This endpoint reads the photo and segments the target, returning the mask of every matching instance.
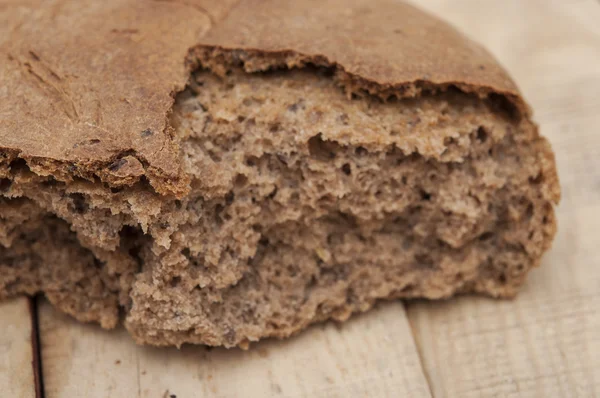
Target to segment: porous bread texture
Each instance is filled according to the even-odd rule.
[[[190,182],[190,192],[183,197],[156,194],[143,178],[132,186],[112,187],[79,178],[63,182],[8,153],[3,169],[1,221],[0,296],[41,291],[60,309],[84,321],[96,321],[109,328],[118,324],[120,308],[125,312],[125,325],[137,342],[158,345],[179,345],[187,342],[232,347],[267,337],[286,337],[314,322],[328,319],[345,320],[354,312],[369,310],[377,299],[422,297],[436,299],[464,292],[480,292],[496,297],[513,297],[530,269],[537,265],[555,233],[553,206],[559,195],[551,149],[524,113],[501,97],[467,92],[451,85],[410,92],[411,99],[367,94],[338,78],[337,69],[312,66],[251,72],[234,57],[216,64],[204,61],[185,91],[179,94],[170,119],[174,138],[179,144],[181,165]],[[113,164],[113,171],[135,166],[135,158],[124,156]]]

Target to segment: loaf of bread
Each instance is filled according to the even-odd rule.
[[[202,344],[241,348],[264,337],[286,337],[319,320],[345,320],[353,313],[366,311],[380,299],[417,298],[437,299],[471,291],[497,297],[512,297],[552,242],[556,227],[553,207],[560,195],[553,153],[531,118],[531,112],[509,76],[486,51],[441,21],[397,0],[275,0],[219,1],[59,0],[6,6],[1,16],[0,161],[0,296],[43,293],[55,307],[79,319],[111,328],[122,322],[138,343],[157,345]]]

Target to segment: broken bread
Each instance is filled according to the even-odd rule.
[[[552,149],[532,121],[530,111],[511,80],[490,55],[449,26],[407,4],[395,1],[337,0],[206,2],[195,7],[179,2],[157,2],[150,7],[134,0],[93,3],[89,11],[72,1],[64,0],[62,17],[75,21],[67,27],[56,21],[50,8],[15,8],[7,30],[16,39],[2,46],[9,62],[0,66],[8,81],[0,97],[6,115],[0,123],[0,297],[42,292],[57,308],[77,318],[110,328],[122,321],[137,342],[155,345],[193,343],[231,347],[270,337],[284,338],[315,322],[330,319],[344,321],[353,313],[369,310],[377,300],[399,298],[442,298],[471,291],[497,297],[512,297],[552,242],[556,227],[553,207],[560,195]]]

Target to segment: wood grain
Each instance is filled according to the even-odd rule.
[[[408,314],[414,329],[433,394],[437,397],[477,397],[481,396],[520,397],[591,397],[600,395],[600,160],[600,27],[600,4],[594,0],[584,1],[511,0],[503,2],[472,0],[421,0],[419,4],[442,16],[487,46],[510,71],[533,106],[543,134],[549,138],[556,153],[563,194],[558,213],[559,232],[552,249],[545,257],[541,268],[532,272],[524,289],[515,301],[502,302],[476,297],[465,297],[442,303],[421,302],[409,305]]]
[[[118,396],[137,397],[243,397],[287,396],[292,397],[388,397],[407,396],[426,397],[430,395],[403,307],[400,303],[387,303],[342,325],[331,323],[316,325],[305,332],[284,342],[271,340],[255,344],[249,351],[218,349],[209,350],[198,346],[185,346],[180,350],[136,346],[124,330],[104,331],[95,326],[80,324],[54,310],[48,303],[41,306],[40,327],[43,332],[42,351],[46,398],[79,396],[96,397]]]
[[[32,327],[28,299],[22,297],[0,302],[0,323],[1,327],[0,338],[0,397],[35,397],[34,359],[32,341]]]

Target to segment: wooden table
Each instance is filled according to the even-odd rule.
[[[600,396],[600,3],[596,0],[418,0],[422,7],[438,14],[487,46],[513,75],[533,107],[543,132],[551,141],[556,152],[564,197],[558,209],[559,232],[552,250],[545,256],[542,267],[532,272],[520,296],[514,301],[498,301],[470,296],[443,302],[387,303],[340,326],[332,323],[317,325],[289,341],[267,341],[254,345],[250,351],[215,349],[187,346],[180,350],[137,347],[124,330],[104,331],[96,326],[79,324],[52,309],[45,301],[39,300],[32,313],[26,297],[0,303],[0,397],[34,397],[37,383],[45,397],[233,397],[292,396],[489,397],[589,397]],[[39,357],[33,344],[39,335]],[[37,377],[33,372],[37,366],[41,371]]]

